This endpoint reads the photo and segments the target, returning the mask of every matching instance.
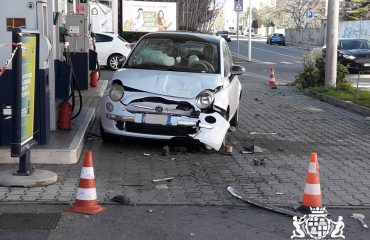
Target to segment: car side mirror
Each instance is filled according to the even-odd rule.
[[[245,73],[245,68],[243,66],[237,65],[232,65],[231,70],[231,74],[234,75],[241,75]]]
[[[123,56],[118,60],[118,65],[121,69],[122,68],[126,60],[126,58],[127,57]]]

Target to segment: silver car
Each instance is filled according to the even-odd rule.
[[[231,53],[225,40],[220,37],[204,34],[184,32],[157,32],[145,35],[140,40],[121,68],[114,73],[101,105],[101,122],[100,127],[101,135],[104,141],[111,141],[120,136],[168,140],[175,137],[190,137],[197,140],[214,149],[219,150],[230,126],[236,126],[238,122],[239,110],[239,105],[242,89],[238,76],[244,73],[245,69],[241,66],[233,64]]]

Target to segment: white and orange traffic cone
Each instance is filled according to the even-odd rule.
[[[270,78],[268,82],[268,86],[272,89],[277,89],[277,86],[275,76],[273,67],[271,67],[270,72]]]
[[[302,205],[294,210],[298,211],[296,212],[307,213],[311,213],[311,208],[322,207],[322,202],[321,191],[319,171],[319,164],[317,158],[317,154],[318,153],[315,152],[311,153],[308,171],[303,195],[302,200]]]
[[[97,203],[96,183],[94,173],[92,155],[92,151],[87,151],[84,160],[83,165],[80,176],[79,185],[77,190],[76,199],[74,203],[68,208],[64,210],[67,211],[93,215],[101,212],[105,210],[105,209]]]

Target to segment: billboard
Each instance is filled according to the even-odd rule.
[[[122,1],[122,27],[123,31],[150,32],[158,31],[175,30],[177,29],[176,24],[176,18],[177,14],[175,2],[154,2],[132,1]]]

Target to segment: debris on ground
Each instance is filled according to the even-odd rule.
[[[229,129],[229,131],[234,132],[236,131],[236,128],[233,126],[232,125]]]
[[[148,153],[144,153],[144,156],[150,156],[152,155]]]
[[[274,132],[266,133],[260,132],[250,132],[250,135],[275,135],[278,133]]]
[[[149,213],[151,213],[155,210],[153,209],[148,209],[147,212]]]
[[[121,195],[118,195],[114,197],[110,200],[113,202],[116,202],[123,205],[128,205],[130,202],[129,198],[125,196]]]
[[[368,226],[365,222],[365,220],[364,222],[365,216],[363,214],[357,213],[353,213],[351,217],[358,220],[362,225],[363,227],[367,229],[368,227]]]
[[[262,153],[263,152],[262,148],[261,148],[258,146],[254,146],[253,152],[256,153]]]
[[[277,192],[274,194],[279,195],[284,195],[286,193],[281,192]]]
[[[304,215],[295,212],[289,211],[289,210],[273,206],[267,204],[259,201],[253,198],[248,198],[250,197],[243,196],[233,187],[229,186],[228,188],[227,186],[227,191],[234,197],[239,199],[249,204],[268,210],[289,216],[296,216],[301,217]]]
[[[171,182],[173,179],[173,177],[170,177],[166,178],[156,179],[152,180],[152,182],[157,183],[158,182],[162,182],[166,181],[167,182]]]
[[[254,160],[253,158],[253,163],[255,166],[259,166],[264,165],[262,166],[266,165],[266,160],[265,162],[266,158],[263,158],[259,159],[255,158]]]
[[[170,155],[170,147],[167,145],[163,147],[162,150],[162,156],[166,156]]]
[[[154,187],[158,190],[168,190],[169,189],[168,185],[164,184],[159,184],[161,185],[157,185]]]
[[[257,97],[253,99],[256,101],[260,101]]]
[[[255,114],[255,118],[256,117],[260,116],[260,114]]]
[[[242,150],[241,153],[244,154],[262,153],[263,151],[264,150],[260,147],[255,145],[249,145],[251,146],[243,147],[245,150]]]
[[[239,152],[242,154],[253,154],[253,151],[247,151],[243,150]]]
[[[282,152],[283,150],[283,148],[279,147],[278,146],[278,151]]]
[[[226,145],[225,149],[225,153],[230,154],[232,154],[233,150],[233,146],[231,145]]]

